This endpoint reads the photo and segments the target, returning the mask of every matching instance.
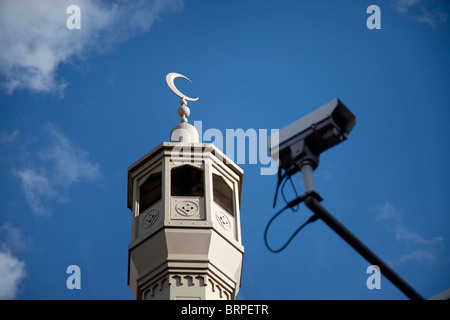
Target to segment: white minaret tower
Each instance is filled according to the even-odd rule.
[[[240,218],[240,206],[242,186],[243,170],[228,158],[211,143],[199,143],[198,132],[187,120],[190,112],[186,102],[198,100],[182,95],[174,85],[174,79],[180,77],[191,81],[181,74],[171,73],[165,78],[170,89],[181,98],[178,114],[181,119],[179,124],[174,127],[170,136],[170,142],[163,142],[128,168],[128,196],[127,205],[132,211],[132,228],[128,259],[128,284],[135,298],[148,300],[157,299],[234,299],[238,292],[241,282],[244,249],[241,243]]]

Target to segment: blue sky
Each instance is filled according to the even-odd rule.
[[[322,204],[424,297],[430,297],[450,287],[450,176],[449,85],[450,81],[450,3],[443,1],[406,0],[366,1],[168,1],[20,1],[0,0],[0,237],[0,299],[134,299],[127,285],[127,252],[131,229],[131,212],[126,208],[127,167],[165,140],[177,122],[178,98],[166,87],[165,74],[176,71],[189,77],[194,82],[176,81],[179,90],[200,100],[188,104],[191,110],[190,122],[202,120],[203,132],[209,128],[226,129],[280,129],[338,96],[355,115],[358,121],[348,140],[323,154],[315,174],[317,187],[324,200]],[[282,205],[272,208],[276,177],[260,175],[261,163],[253,164],[240,164],[245,173],[241,209],[242,238],[245,251],[242,285],[237,299],[403,299],[407,298],[383,276],[379,291],[366,288],[368,263],[319,220],[302,231],[283,252],[274,255],[264,247],[263,233],[268,220]],[[279,246],[311,214],[303,205],[298,212],[287,212],[278,219],[268,235],[272,246]],[[68,30],[66,7],[75,3],[81,8],[81,29]],[[381,30],[366,28],[367,6],[374,4],[381,8]],[[68,265],[79,265],[81,272],[81,290],[66,288]],[[300,175],[293,178],[298,191],[302,192]],[[292,200],[293,192],[287,187],[286,196]]]

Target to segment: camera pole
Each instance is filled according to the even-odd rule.
[[[301,169],[300,169],[303,179],[304,189],[306,194],[310,192],[315,192],[316,189],[315,184],[313,173],[314,168],[317,166],[317,162],[315,163],[312,161],[308,159],[309,160],[304,160],[301,164]]]
[[[387,278],[401,291],[412,300],[423,300],[424,298],[418,293],[404,280],[380,258],[354,235],[322,206],[317,199],[321,200],[317,193],[314,191],[307,195],[304,201],[307,207],[313,212],[343,239],[367,260],[373,265],[377,265],[380,269],[381,273]]]

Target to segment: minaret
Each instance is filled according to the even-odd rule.
[[[128,191],[127,204],[132,213],[132,227],[128,258],[128,284],[136,299],[152,300],[169,299],[173,300],[188,299],[235,299],[241,283],[244,248],[241,243],[240,216],[240,205],[242,188],[243,170],[228,158],[216,147],[210,143],[199,143],[198,133],[195,127],[188,123],[189,109],[186,102],[198,100],[183,95],[174,85],[174,79],[180,77],[190,81],[185,76],[170,72],[166,78],[169,88],[182,99],[178,111],[180,122],[173,129],[170,135],[170,142],[163,142],[128,168]]]

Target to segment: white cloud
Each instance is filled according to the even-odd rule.
[[[15,299],[17,296],[21,282],[25,279],[26,274],[25,269],[25,262],[20,260],[12,254],[12,250],[16,251],[23,251],[33,246],[29,237],[25,236],[21,229],[14,227],[11,223],[5,222],[0,227],[0,300],[6,300]]]
[[[0,241],[0,300],[11,299],[16,298],[20,284],[25,277],[25,262],[20,260],[12,254],[11,249],[17,251],[21,251],[25,250],[31,246],[31,242],[29,238],[24,235],[23,231],[6,222],[0,226],[0,237],[3,241]]]
[[[11,254],[11,252],[6,248],[0,248],[0,299],[4,300],[9,299],[7,300],[16,298],[17,293],[20,282],[24,279],[25,275],[25,263],[19,260]]]
[[[25,278],[25,262],[20,260],[12,254],[11,249],[18,251],[22,251],[30,247],[30,240],[24,236],[23,232],[9,223],[5,223],[0,226],[0,236],[2,240],[0,243],[0,299],[12,299],[16,298],[21,281]]]
[[[75,147],[68,137],[53,125],[48,123],[43,127],[50,138],[50,144],[44,149],[39,152],[26,167],[14,170],[15,175],[20,179],[21,185],[27,202],[35,213],[39,215],[47,215],[51,214],[51,209],[46,203],[51,200],[56,200],[61,203],[68,201],[68,190],[70,186],[82,179],[91,181],[99,177],[99,164],[91,162],[88,158],[88,153],[80,149]]]
[[[11,0],[0,0],[0,57],[0,73],[1,87],[6,94],[11,94],[18,89],[28,89],[40,92],[63,91],[66,85],[63,79],[57,79],[56,70],[61,63],[66,63],[75,57],[83,59],[91,50],[106,50],[116,43],[130,38],[137,32],[147,32],[163,12],[176,10],[182,7],[181,0],[146,0],[106,2],[95,0],[48,0],[44,1],[28,0],[15,1]],[[67,18],[71,15],[66,13],[67,7],[73,4],[79,5],[81,13],[81,30],[69,30],[66,25]]]
[[[443,11],[442,3],[438,1],[432,0],[391,0],[391,3],[397,11],[403,15],[416,21],[422,23],[428,24],[431,26],[435,26],[439,24],[447,22],[448,14]]]

